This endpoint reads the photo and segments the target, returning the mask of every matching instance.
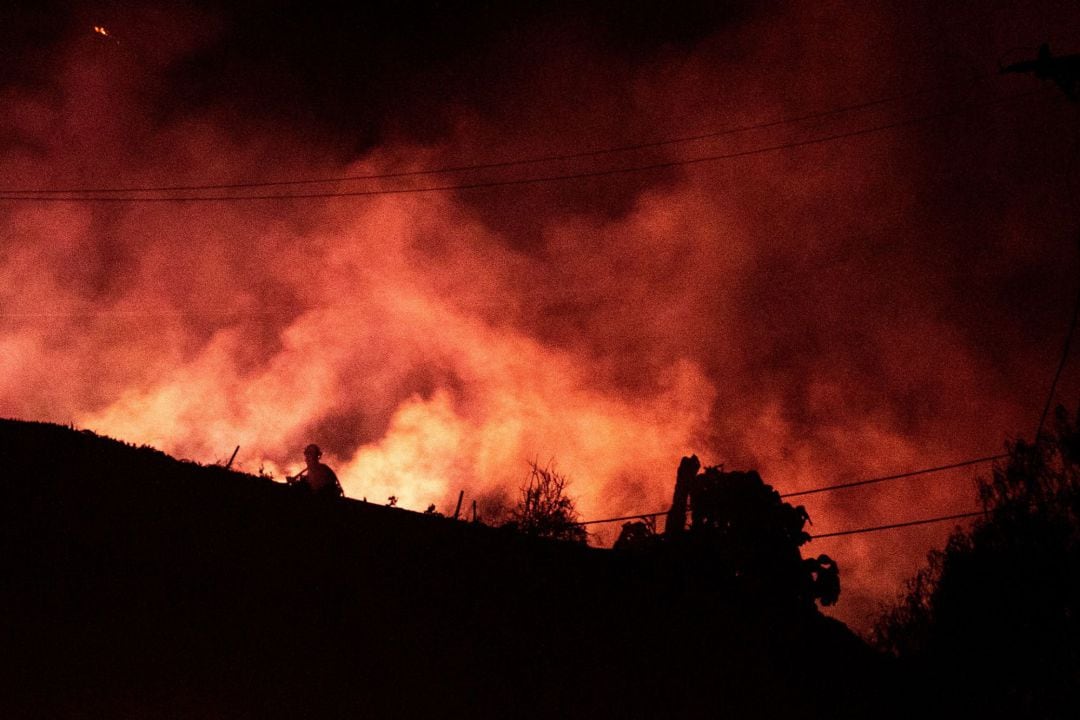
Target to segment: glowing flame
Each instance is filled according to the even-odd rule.
[[[93,31],[97,34],[111,39],[113,37],[107,29],[102,26],[93,26]]]

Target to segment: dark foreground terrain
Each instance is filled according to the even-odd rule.
[[[0,715],[7,718],[524,717],[860,717],[881,716],[881,661],[847,628],[803,604],[745,596],[695,581],[700,569],[691,558],[595,549],[526,537],[510,531],[353,501],[321,502],[266,479],[175,460],[159,452],[54,425],[0,420],[0,563],[0,631],[4,640]]]

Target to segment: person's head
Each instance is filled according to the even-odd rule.
[[[310,467],[318,463],[322,453],[321,449],[316,444],[309,444],[304,451],[305,460]]]

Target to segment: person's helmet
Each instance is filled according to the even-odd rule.
[[[304,450],[304,456],[313,455],[317,458],[321,457],[322,453],[321,449],[315,444],[309,444]]]

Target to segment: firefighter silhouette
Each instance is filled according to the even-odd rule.
[[[306,466],[301,472],[294,476],[286,477],[289,485],[305,489],[315,495],[322,497],[340,497],[344,495],[337,476],[331,468],[320,461],[322,452],[318,445],[310,444],[304,450]]]

